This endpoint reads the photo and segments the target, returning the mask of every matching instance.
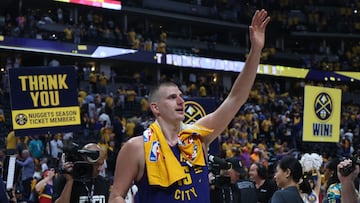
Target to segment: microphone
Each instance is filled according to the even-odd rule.
[[[210,155],[209,153],[208,158],[208,160],[214,164],[215,164],[221,169],[227,170],[231,168],[232,166],[233,165],[229,162],[225,161],[225,160],[220,158],[216,156]]]

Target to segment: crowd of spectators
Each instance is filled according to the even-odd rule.
[[[37,183],[50,168],[57,168],[58,154],[70,142],[75,142],[81,145],[91,142],[97,143],[107,151],[107,158],[102,175],[111,180],[115,164],[116,156],[122,145],[130,137],[140,135],[153,119],[146,108],[139,110],[141,106],[146,106],[147,92],[140,94],[139,87],[121,86],[114,92],[108,91],[105,84],[108,79],[102,73],[96,74],[90,72],[89,79],[85,81],[86,86],[79,86],[79,104],[81,108],[81,130],[77,132],[65,132],[56,134],[38,135],[24,135],[16,138],[11,126],[9,111],[10,102],[7,92],[1,92],[0,107],[1,151],[0,149],[1,160],[8,154],[16,154],[20,160],[18,164],[23,167],[31,161],[25,161],[32,159],[34,164],[27,166],[33,175],[29,179],[28,174],[22,174],[16,183],[23,186],[14,191],[19,199],[24,198],[29,198]],[[315,152],[321,154],[325,161],[335,156],[347,156],[359,147],[359,132],[360,110],[358,105],[348,104],[342,106],[340,143],[308,143],[302,142],[303,90],[304,84],[315,84],[309,81],[294,82],[293,87],[285,90],[277,82],[257,81],[252,90],[248,101],[221,136],[219,145],[220,151],[219,157],[226,158],[241,155],[245,166],[249,168],[252,162],[261,161],[270,169],[274,161],[279,160],[285,155]],[[147,39],[144,34],[141,38],[138,33],[124,33],[114,21],[98,13],[90,13],[76,24],[64,18],[61,14],[61,10],[57,9],[57,16],[44,16],[35,10],[30,10],[25,14],[17,17],[15,21],[13,16],[5,16],[5,26],[1,28],[2,34],[21,37],[48,38],[55,37],[35,27],[39,20],[51,21],[64,24],[68,30],[64,30],[64,38],[57,36],[63,40],[78,43],[85,41],[91,41],[95,43],[106,43],[130,46],[143,44],[141,39]],[[221,103],[221,95],[215,94],[204,85],[208,81],[199,81],[198,83],[188,84],[183,88],[185,97],[217,95],[217,101]],[[283,15],[274,15],[274,22],[295,30],[303,27],[296,23],[302,22],[284,15],[285,9],[295,1],[279,1],[282,5]],[[355,68],[358,63],[359,45],[355,44],[342,54],[355,62],[348,62]],[[316,23],[323,22],[319,25],[307,27],[308,31],[325,31],[333,29],[343,29],[343,27],[326,27],[334,24],[321,18]],[[346,85],[332,85],[319,83],[318,86],[328,86],[340,88],[345,92],[350,91]],[[337,70],[337,68],[329,68],[328,62],[324,61],[320,64],[329,70]],[[162,35],[159,29],[159,42],[166,42],[166,36]],[[313,8],[314,13],[322,16],[321,11]],[[344,9],[353,7],[350,0]],[[272,1],[267,1],[269,7],[275,7]],[[352,19],[354,13],[351,14],[343,19]],[[297,6],[305,5],[305,1],[300,4],[296,0]],[[324,19],[331,19],[337,16],[328,16]],[[350,31],[355,33],[359,31],[355,29]],[[77,30],[71,30],[74,25]],[[124,114],[130,111],[134,114]],[[341,12],[344,8],[338,8]]]
[[[85,86],[79,86],[79,103],[81,110],[81,130],[77,132],[69,132],[41,135],[23,135],[16,138],[9,122],[10,116],[5,114],[10,102],[6,94],[2,95],[1,106],[3,110],[0,119],[2,139],[7,144],[1,146],[2,158],[10,154],[18,154],[20,166],[24,167],[25,163],[34,162],[34,164],[28,166],[34,175],[30,177],[26,174],[16,183],[23,186],[19,188],[24,198],[29,198],[37,182],[42,179],[42,174],[53,168],[56,169],[59,158],[58,153],[63,151],[64,146],[74,142],[81,146],[89,142],[98,143],[107,153],[106,163],[101,174],[110,180],[112,179],[117,154],[123,143],[133,136],[141,135],[143,130],[154,120],[146,107],[140,111],[140,106],[147,106],[147,95],[138,96],[134,89],[121,86],[114,92],[106,92],[98,80],[92,84],[88,81],[83,81]],[[359,132],[360,110],[358,105],[347,104],[342,106],[341,133],[339,143],[312,143],[302,142],[303,96],[302,89],[304,84],[294,83],[292,89],[286,90],[276,82],[262,80],[255,83],[249,97],[248,101],[222,134],[219,140],[220,153],[215,155],[225,158],[240,156],[247,169],[253,162],[261,162],[271,170],[274,163],[282,157],[291,154],[298,156],[303,153],[315,152],[322,155],[325,161],[334,157],[347,156],[359,147]],[[201,92],[205,92],[200,82],[198,86],[190,85],[193,89],[185,87],[184,96],[190,100],[192,96],[201,96]],[[320,83],[316,85],[331,87],[341,88],[345,93],[349,88],[345,85],[332,86]],[[97,79],[102,77],[101,73],[94,75]],[[125,112],[132,112],[132,114],[124,115]],[[25,161],[31,156],[31,161]],[[309,82],[305,82],[311,85],[316,84]]]
[[[358,9],[359,1],[334,1],[330,4],[322,1],[316,2],[309,0],[294,0],[292,1],[253,1],[249,2],[235,1],[201,1],[187,2],[201,5],[205,7],[214,6],[219,20],[230,21],[222,13],[231,10],[237,23],[244,23],[250,20],[250,14],[257,8],[268,8],[272,21],[268,32],[271,39],[263,55],[264,63],[281,63],[281,59],[276,62],[273,56],[277,53],[298,54],[299,58],[297,66],[307,68],[331,71],[344,70],[359,70],[359,63],[360,47],[357,41],[360,30]],[[182,25],[176,30],[172,27],[159,26],[155,20],[148,19],[147,26],[145,22],[146,14],[141,21],[137,16],[127,15],[127,20],[124,20],[124,16],[117,13],[100,10],[85,9],[80,7],[75,12],[74,8],[48,7],[40,9],[22,6],[21,8],[3,9],[1,14],[0,33],[4,35],[56,40],[78,44],[83,43],[110,45],[150,51],[165,52],[170,52],[177,49],[168,45],[166,38],[178,37],[209,42],[208,50],[201,50],[197,47],[192,47],[183,53],[197,54],[202,53],[210,53],[209,50],[213,50],[216,44],[226,44],[231,45],[240,44],[238,37],[231,36],[231,31],[227,34],[214,30],[210,26],[205,35],[194,35],[197,26],[191,26],[191,29],[179,28],[185,25]],[[129,6],[142,7],[142,4],[135,1],[123,1],[123,7]],[[313,40],[314,36],[306,35],[310,33],[318,33],[319,40]],[[300,38],[292,36],[296,32],[300,32]],[[339,36],[333,36],[335,32]],[[242,48],[247,45],[241,44]],[[332,38],[328,38],[331,34]]]

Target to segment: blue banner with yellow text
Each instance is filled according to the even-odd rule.
[[[78,131],[80,127],[80,109],[78,101],[77,91],[76,72],[74,67],[67,66],[65,67],[25,67],[10,69],[9,74],[10,87],[12,124],[16,136],[35,135],[41,135],[49,133],[66,132],[71,132]]]
[[[329,88],[323,87],[309,86],[305,86],[304,107],[304,114],[303,137],[303,141],[322,142],[339,142],[340,132],[341,101],[341,95],[342,93],[340,89]]]

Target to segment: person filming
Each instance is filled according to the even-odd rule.
[[[94,143],[88,143],[80,150],[75,151],[83,156],[83,160],[63,160],[67,157],[62,155],[62,167],[61,174],[55,178],[53,186],[54,189],[52,198],[54,203],[90,203],[94,202],[99,203],[107,203],[109,195],[109,184],[103,177],[99,175],[100,171],[105,159],[105,155],[100,146]]]

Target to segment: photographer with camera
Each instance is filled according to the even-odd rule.
[[[210,154],[208,155],[209,165],[209,175],[210,191],[211,189],[210,196],[210,202],[213,203],[217,203],[222,201],[224,202],[226,197],[224,196],[228,193],[225,191],[230,185],[230,177],[226,175],[226,171],[230,169],[232,164],[219,157]]]
[[[64,153],[61,159],[61,173],[54,181],[53,202],[58,203],[76,203],[91,202],[104,203],[108,202],[109,192],[109,183],[101,176],[99,174],[105,158],[105,154],[102,150],[101,147],[94,143],[87,144],[81,149],[64,150]],[[74,153],[79,157],[81,158],[74,158]]]
[[[216,174],[212,182],[215,187],[214,191],[215,195],[212,200],[212,202],[220,203],[218,202],[226,203],[257,203],[257,198],[255,184],[251,181],[246,179],[247,173],[239,157],[235,156],[224,160],[214,159],[216,164],[217,162],[220,167],[221,171],[217,173],[213,170]],[[227,162],[230,167],[225,167]],[[214,162],[210,168],[214,168]],[[212,158],[209,158],[210,163]]]
[[[227,172],[230,178],[230,184],[233,191],[233,201],[229,201],[229,203],[233,203],[231,202],[238,203],[256,203],[257,201],[257,193],[255,185],[253,181],[247,179],[247,172],[242,164],[241,160],[238,156],[234,156],[234,157],[225,160],[232,164],[230,165],[232,166]]]

